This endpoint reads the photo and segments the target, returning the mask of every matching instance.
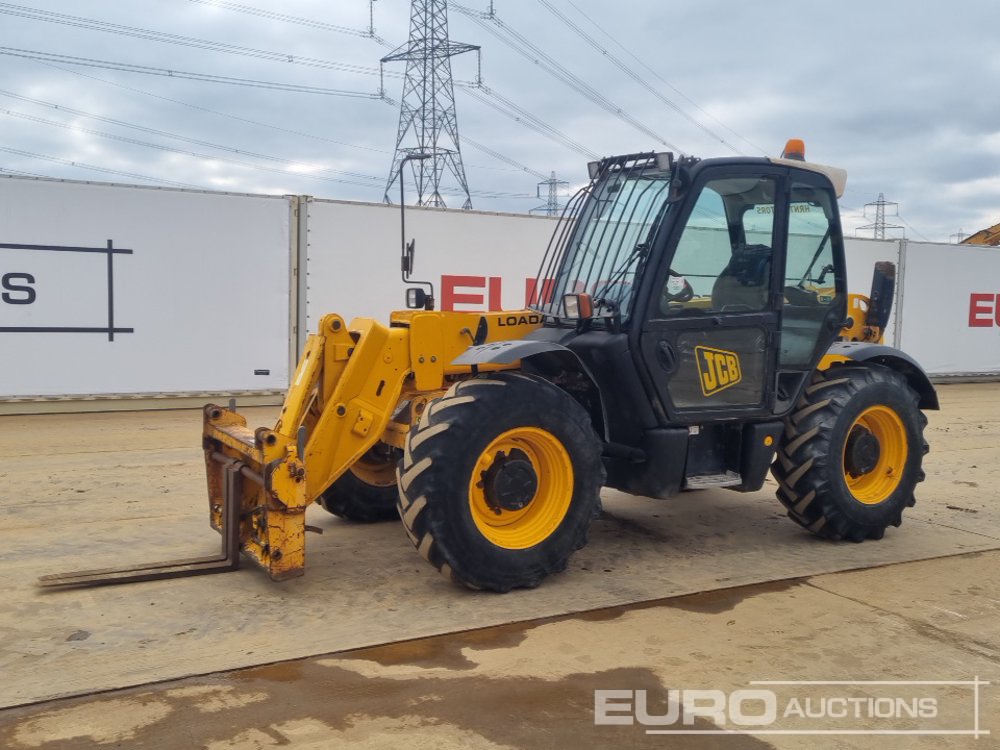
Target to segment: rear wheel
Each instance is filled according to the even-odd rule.
[[[397,496],[396,479],[396,466],[402,454],[400,450],[379,442],[337,480],[316,501],[331,514],[356,522],[369,523],[397,518],[396,505]]]
[[[600,511],[599,493],[604,477],[600,443],[591,426],[589,415],[571,396],[547,382],[519,373],[498,373],[461,382],[431,404],[414,432],[410,432],[399,473],[399,513],[409,537],[423,557],[454,582],[474,588],[501,591],[538,585],[546,575],[564,570],[571,554],[585,544],[589,523]]]
[[[821,537],[857,541],[881,538],[889,525],[900,526],[903,510],[915,504],[914,487],[925,477],[920,464],[928,449],[922,433],[927,420],[918,407],[919,398],[901,374],[879,365],[847,365],[816,373],[793,412],[785,421],[785,431],[772,471],[779,484],[778,497],[794,521]]]

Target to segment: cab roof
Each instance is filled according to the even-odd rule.
[[[827,176],[830,180],[834,188],[837,197],[841,198],[845,192],[847,179],[847,174],[846,170],[834,167],[796,159],[780,158],[773,158],[769,157],[768,161],[775,164],[809,170]]]

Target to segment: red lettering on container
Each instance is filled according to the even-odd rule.
[[[1000,295],[973,293],[970,295],[969,316],[969,327],[993,327],[995,316],[997,325],[1000,325]]]
[[[488,307],[489,311],[499,311],[503,309],[502,302],[502,277],[489,277]]]
[[[483,294],[474,294],[456,291],[460,288],[484,289],[486,285],[486,276],[442,275],[441,280],[441,301],[440,310],[445,311],[455,311],[455,305],[475,305],[482,309],[484,302]]]
[[[543,279],[541,287],[541,299],[539,296],[537,286],[537,279],[528,277],[525,281],[525,306],[546,305],[551,302],[554,290],[555,279]]]

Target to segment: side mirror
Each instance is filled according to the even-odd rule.
[[[415,238],[405,245],[405,249],[401,256],[401,268],[404,278],[409,276],[413,273],[415,250]]]
[[[895,288],[896,268],[894,263],[887,261],[875,263],[871,292],[869,296],[870,304],[865,323],[870,326],[874,326],[883,329],[887,326],[891,312]]]
[[[409,309],[425,309],[427,303],[428,295],[422,288],[416,287],[406,288],[406,307]]]

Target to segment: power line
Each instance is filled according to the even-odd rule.
[[[275,20],[322,30],[369,38],[384,46],[391,47],[388,42],[375,34],[373,26],[366,30],[356,29],[306,18],[288,15],[223,0],[189,0],[192,2],[268,19]]]
[[[45,179],[45,176],[40,174],[18,170],[0,167],[0,173],[21,176],[40,178]]]
[[[932,242],[932,240],[928,239],[925,235],[917,230],[902,217],[897,212],[896,217],[914,234],[921,239],[927,242]]]
[[[214,6],[280,21],[369,38],[386,47],[393,47],[389,42],[375,34],[373,22],[366,31],[342,27],[308,18],[291,16],[222,0],[189,0],[192,2]],[[498,152],[463,136],[463,140],[479,150],[522,171],[528,172],[541,179],[545,179],[545,175],[521,164]],[[455,84],[465,87],[474,87],[475,83],[455,80]],[[511,108],[512,102],[498,100],[498,105]],[[490,95],[496,97],[495,93],[485,87],[481,87]],[[597,159],[596,154],[588,151],[585,155]],[[534,115],[530,117],[536,122],[542,122]],[[528,113],[522,109],[519,114],[523,117]],[[516,116],[513,119],[526,124]],[[551,128],[545,127],[550,133],[555,131]],[[369,0],[370,10],[374,0]],[[387,98],[388,103],[396,104]]]
[[[138,140],[123,136],[33,116],[6,109],[0,109],[1,114],[36,123],[66,129],[120,142],[215,162],[223,162],[250,168],[293,176],[327,181],[338,182],[366,187],[378,187],[371,183],[357,182],[360,178],[379,183],[378,178],[356,173],[346,173],[324,168],[315,171],[337,174],[343,174],[355,179],[344,179],[303,172],[264,166],[224,157],[209,155]],[[275,157],[243,151],[167,133],[125,123],[119,121],[115,124],[182,140],[199,143],[210,147],[242,154],[256,158],[280,162],[309,169],[316,169],[307,165],[302,165]],[[88,116],[77,111],[78,116]]]
[[[8,3],[0,3],[0,14],[4,14],[128,36],[137,38],[274,61],[369,75],[383,75],[379,69],[356,65],[245,47],[116,24],[64,14],[34,9]],[[529,112],[477,82],[454,80],[455,84],[468,90],[479,87],[496,102],[488,103],[512,119],[540,132],[548,132],[567,145],[569,140]],[[66,64],[85,64],[90,67],[106,67],[112,69],[125,70],[125,64],[116,64],[100,61],[78,62],[66,56],[56,56],[49,53],[31,53],[29,59],[43,59],[40,55],[48,55],[44,59],[58,60]],[[596,154],[576,144],[569,147],[592,158],[598,158]],[[386,71],[385,76],[403,78],[403,74]],[[149,66],[131,66],[128,72],[143,72],[140,68]],[[148,68],[157,71],[162,75],[168,75],[172,72],[165,69]],[[378,98],[375,96],[356,92],[362,98]],[[29,57],[26,51],[21,51],[21,56]],[[206,78],[192,80],[210,80]]]
[[[23,96],[18,94],[0,89],[0,95],[33,104],[72,114],[76,116],[147,133],[245,156],[284,163],[297,167],[346,176],[368,178],[366,175],[316,166],[235,147],[211,142],[163,130],[135,124],[116,119],[90,113],[63,105]],[[29,116],[5,110],[6,114],[25,118]]]
[[[179,187],[198,189],[203,189],[202,186],[118,170],[110,169],[73,160],[64,159],[57,157],[0,146],[0,151],[30,158],[62,164],[68,166],[137,179],[166,184]]]
[[[458,4],[452,4],[453,8],[467,17],[475,24],[551,75],[565,85],[576,91],[590,101],[660,143],[676,151],[683,153],[681,149],[640,121],[560,64],[543,50],[504,22],[492,11],[485,14]]]
[[[0,3],[0,14],[65,25],[146,40],[172,44],[277,62],[377,76],[381,74],[379,69],[363,66],[236,45],[101,21],[49,11],[45,11],[7,3]]]
[[[267,129],[359,150],[382,154],[392,153],[389,149],[385,149],[357,144],[349,143],[307,132],[288,128],[247,118],[161,95],[84,73],[45,63],[40,63],[49,67],[86,78],[131,92],[235,121]],[[484,169],[525,172],[544,179],[543,174],[509,157],[463,135],[463,141],[486,154],[508,165],[511,169],[500,167],[492,167],[480,164],[469,164],[468,166],[477,169]],[[385,99],[386,104],[391,104],[391,100]],[[53,105],[65,110],[65,106]]]
[[[264,166],[234,159],[203,154],[130,138],[118,135],[36,117],[0,108],[0,113],[40,124],[62,128],[128,144],[191,157],[207,161],[228,163],[238,166],[296,177],[304,177],[317,180],[347,184],[372,189],[380,187],[382,179],[375,176],[356,173],[347,173],[329,169],[319,169],[318,172],[350,175],[358,179],[349,179],[326,177],[322,175]],[[495,191],[481,191],[477,193],[481,197],[523,199],[532,198],[530,194],[506,193]],[[276,157],[242,151],[201,141],[196,141],[207,146],[229,150],[259,158],[278,161],[292,165],[296,164]],[[193,140],[177,135],[116,121],[119,126],[130,127],[184,140]],[[84,117],[89,116],[79,111],[63,108],[67,111]],[[79,162],[73,162],[72,166],[78,166]],[[358,182],[359,178],[369,182]],[[97,119],[108,119],[93,116]],[[306,167],[310,165],[296,165]]]
[[[484,153],[515,168],[520,171],[533,175],[541,179],[546,178],[543,174],[495,150],[469,138],[467,135],[463,135],[463,142]]]
[[[712,130],[686,112],[677,104],[665,96],[631,68],[610,52],[547,0],[538,0],[539,3],[616,67],[671,109],[693,124],[709,136],[736,153],[741,153],[738,149]]]
[[[39,61],[39,64],[67,73],[79,76],[130,92],[250,125],[346,147],[384,154],[391,153],[389,150],[349,143],[303,131],[283,127],[239,116],[165,96],[82,72]],[[543,175],[513,159],[468,138],[462,138],[470,145],[520,171],[543,177]],[[72,112],[80,112],[63,106],[31,99],[7,92],[8,94],[22,100]],[[215,145],[173,134],[176,138],[203,145]],[[474,164],[469,166],[479,169],[497,169]],[[92,116],[107,122],[116,123],[120,122],[109,118],[100,118]],[[130,126],[152,132],[157,131],[136,126]],[[239,152],[240,149],[226,149]],[[381,178],[371,177],[380,182]]]
[[[7,47],[0,47],[0,54],[10,56],[41,61],[101,68],[157,76],[258,88],[313,94],[369,99],[380,99],[380,94],[318,87],[205,74],[124,63]]]
[[[371,75],[380,73],[377,69],[362,66],[262,50],[116,24],[0,2],[0,14],[9,15],[138,38],[263,59]],[[3,47],[0,52],[38,61],[57,61],[63,64],[81,65],[171,77],[184,77],[190,80],[224,82],[253,87],[279,89],[376,99],[377,95],[276,83],[181,72],[149,66],[142,66]],[[562,141],[565,146],[574,143],[536,116],[485,86],[480,90],[493,100],[486,103],[527,127]],[[576,144],[568,146],[583,153],[595,159],[597,155]],[[476,82],[454,81],[458,85],[468,88],[477,87]],[[528,169],[508,158],[502,160],[523,170]],[[271,126],[280,130],[316,138],[312,135]],[[214,111],[197,105],[186,105],[209,112]],[[230,116],[234,119],[261,125],[251,120]],[[104,82],[130,90],[136,90],[119,84]],[[401,74],[387,73],[391,77],[402,77]],[[528,198],[529,194],[512,196]],[[164,100],[178,102],[165,97],[158,97]],[[496,157],[496,152],[484,151]],[[382,96],[390,104],[392,99]]]
[[[39,64],[61,71],[86,78],[134,93],[175,104],[235,121],[285,133],[352,148],[380,153],[389,153],[388,150],[348,143],[315,134],[288,128],[235,115],[188,102],[161,95],[78,71],[39,61]]]
[[[571,0],[565,1],[602,34],[634,60],[654,77],[684,100],[696,110],[728,132],[750,146],[759,153],[767,154],[768,150],[762,148],[731,128],[699,105],[639,57],[628,47],[620,42],[600,24],[588,15]]]
[[[48,125],[55,125],[98,136],[158,150],[190,156],[209,161],[224,162],[263,171],[289,175],[295,177],[309,177],[330,182],[344,183],[369,188],[379,188],[381,184],[362,183],[346,180],[298,173],[235,160],[206,155],[100,132],[84,128],[79,128],[38,118],[27,118]],[[181,187],[203,190],[204,186],[108,168],[73,160],[12,148],[0,147],[0,151],[68,166],[125,177]],[[528,193],[508,193],[497,191],[471,191],[474,196],[484,198],[519,200],[527,200],[535,197]],[[381,183],[381,178],[370,175],[360,175],[376,183]],[[448,194],[463,195],[458,190],[441,190]],[[26,176],[43,177],[45,176],[25,171]],[[5,109],[0,111],[7,115]]]
[[[539,118],[487,86],[483,85],[478,87],[462,87],[466,94],[515,121],[541,134],[589,159],[595,160],[600,157],[591,150],[543,121]]]

